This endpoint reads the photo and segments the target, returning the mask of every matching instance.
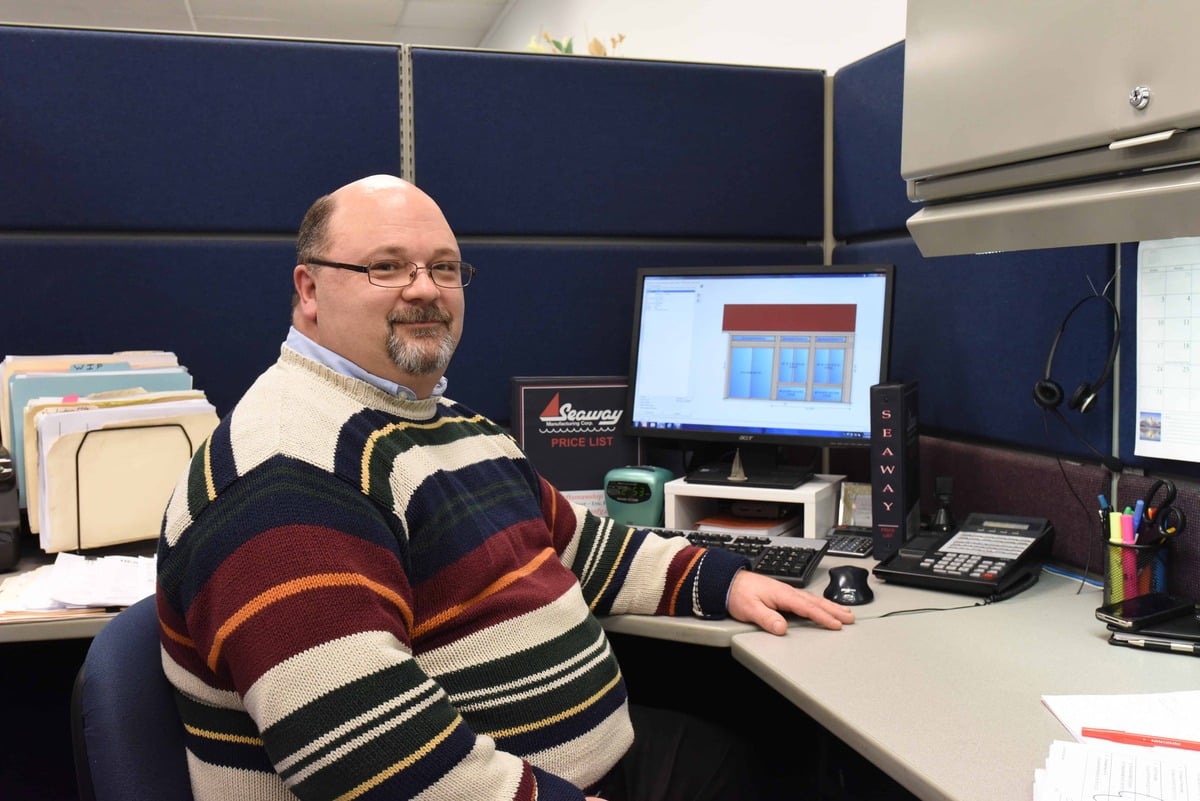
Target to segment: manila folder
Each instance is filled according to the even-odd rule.
[[[52,444],[47,455],[44,520],[40,538],[44,550],[49,553],[77,549],[87,549],[157,538],[171,493],[194,453],[219,423],[213,411],[159,420],[143,419],[61,436]]]

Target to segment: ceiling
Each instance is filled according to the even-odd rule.
[[[9,23],[117,29],[383,42],[443,46],[478,47],[496,23],[504,17],[514,0],[316,0],[0,0],[0,23]]]

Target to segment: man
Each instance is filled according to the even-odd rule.
[[[159,548],[158,602],[166,674],[175,687],[187,734],[191,776],[196,799],[383,798],[461,801],[582,799],[586,789],[609,787],[634,737],[623,680],[596,615],[628,613],[734,617],[783,635],[787,611],[834,629],[854,620],[849,610],[744,569],[742,558],[619,526],[572,505],[540,478],[502,428],[443,396],[444,372],[463,332],[466,287],[475,269],[462,263],[455,236],[432,198],[394,176],[373,176],[350,184],[315,202],[300,227],[294,272],[293,325],[278,361],[258,379],[197,454],[169,501]]]

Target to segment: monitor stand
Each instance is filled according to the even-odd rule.
[[[770,452],[747,450],[747,458],[743,460],[743,449],[739,448],[735,453],[732,464],[721,462],[706,464],[688,473],[684,479],[690,483],[736,487],[752,487],[778,489],[794,489],[813,478],[815,472],[810,468],[792,465],[779,465],[776,461],[773,448]]]

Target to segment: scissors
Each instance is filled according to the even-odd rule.
[[[1144,498],[1144,510],[1139,538],[1143,531],[1160,543],[1167,539],[1182,534],[1188,525],[1184,511],[1174,505],[1177,495],[1176,485],[1168,479],[1154,481]],[[1157,499],[1161,490],[1163,492],[1161,500]]]

